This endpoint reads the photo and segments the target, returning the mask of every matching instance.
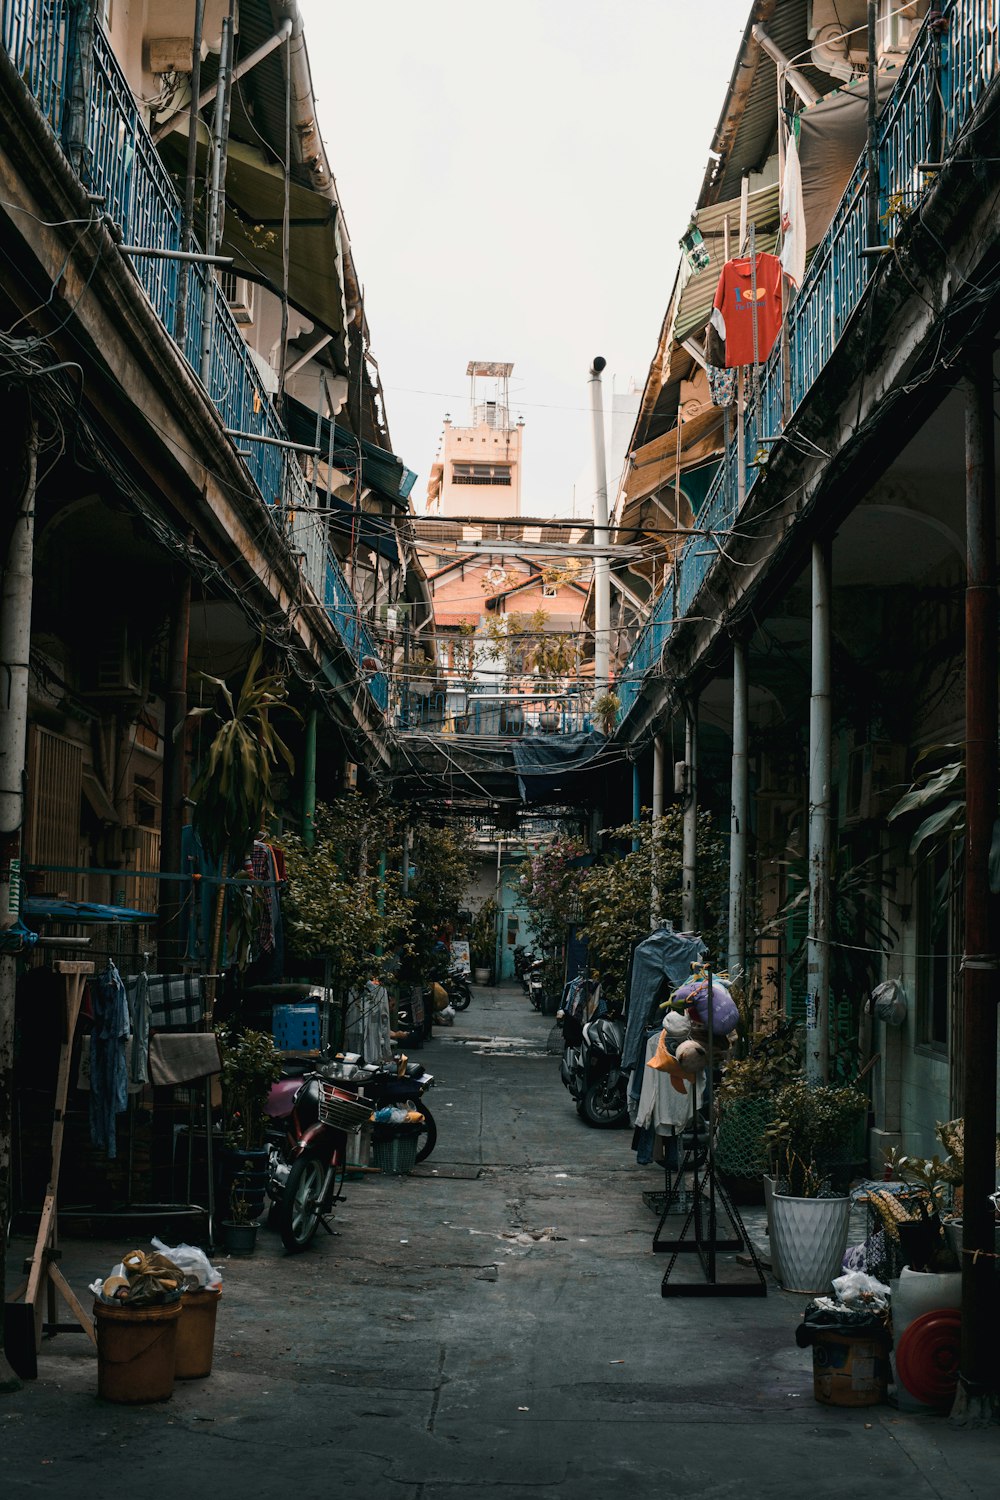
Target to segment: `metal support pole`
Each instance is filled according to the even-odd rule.
[[[812,1083],[826,1083],[829,1069],[830,915],[830,884],[832,841],[831,601],[831,549],[826,541],[813,541],[812,550],[811,695],[810,700],[808,856],[809,901],[808,905],[806,1055],[806,1077]]]
[[[35,419],[28,406],[24,408],[23,476],[18,497],[8,499],[16,508],[3,575],[0,603],[0,665],[4,677],[0,685],[0,930],[14,926],[19,916],[21,837],[23,822],[35,510],[38,441]],[[13,950],[0,952],[0,1392],[16,1389],[19,1383],[3,1355],[2,1313],[6,1302],[4,1268],[10,1215],[14,1025],[17,959]]]
[[[601,373],[607,362],[599,356],[593,360],[589,377],[590,385],[595,483],[594,518],[594,547],[607,549],[609,542],[608,519],[608,500]],[[610,662],[610,566],[607,551],[594,557],[595,643],[594,672],[594,696],[608,691]]]
[[[176,581],[176,592],[171,616],[168,650],[168,686],[164,698],[164,744],[162,782],[160,872],[173,873],[183,869],[182,846],[187,794],[187,737],[185,730],[188,708],[187,687],[192,577],[186,570]],[[180,915],[184,894],[181,886],[172,881],[161,881],[159,885],[157,943],[159,964],[168,973],[181,956]]]
[[[206,252],[211,255],[215,254],[221,241],[222,199],[224,192],[223,167],[228,116],[228,92],[227,83],[233,43],[232,24],[228,17],[223,20],[219,67],[219,87],[216,95],[206,222]],[[217,281],[212,273],[206,276],[201,339],[200,378],[206,390],[210,392]]]
[[[653,742],[652,798],[652,818],[651,833],[652,843],[651,866],[651,930],[655,930],[660,926],[661,914],[660,908],[661,898],[659,875],[658,841],[661,831],[659,826],[663,816],[665,802],[664,787],[665,748],[663,735],[657,735]]]
[[[965,1161],[963,1201],[962,1312],[960,1378],[955,1413],[989,1418],[989,1394],[999,1383],[995,1336],[996,1286],[993,1206],[988,1196],[996,1190],[998,959],[996,949],[996,904],[989,887],[989,858],[997,805],[997,726],[998,696],[996,516],[992,353],[988,343],[977,353],[965,390],[967,578],[966,591],[966,825],[963,968]]]
[[[746,966],[746,891],[748,856],[749,784],[748,771],[748,680],[747,663],[748,651],[746,641],[737,639],[734,643],[733,674],[733,733],[731,779],[731,826],[730,843],[728,960],[730,976],[744,971]]]
[[[200,116],[199,96],[205,0],[194,0],[194,13],[192,47],[192,69],[190,77],[191,97],[189,111],[185,182],[182,216],[180,250],[190,252],[192,247],[194,216],[195,181],[197,166],[198,127]],[[186,348],[190,269],[188,263],[181,264],[178,280],[175,327],[175,340],[183,353]]]
[[[688,706],[685,717],[685,796],[683,826],[683,854],[682,925],[685,932],[697,931],[697,878],[696,855],[698,812],[698,701],[694,698]]]
[[[641,781],[638,763],[633,761],[632,770],[632,822],[638,824],[641,817]],[[640,840],[636,836],[632,841],[632,852],[637,852],[640,846]]]
[[[877,24],[878,0],[868,0],[867,13],[868,86],[867,97],[867,247],[878,247],[881,240],[879,163],[877,121],[878,108],[877,95]]]
[[[303,843],[307,849],[313,849],[315,840],[317,744],[318,710],[313,707],[306,718],[303,763],[303,812],[302,833]]]

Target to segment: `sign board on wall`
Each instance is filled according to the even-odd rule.
[[[471,973],[470,948],[468,940],[456,940],[451,940],[450,947],[451,958],[454,964],[460,965],[466,974]]]

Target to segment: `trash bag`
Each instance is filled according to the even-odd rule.
[[[831,1298],[821,1298],[808,1302],[802,1320],[796,1329],[795,1340],[799,1348],[809,1348],[820,1334],[832,1332],[849,1335],[867,1334],[892,1341],[890,1336],[887,1311],[878,1311],[870,1309],[853,1309],[842,1304],[835,1304]]]
[[[151,1241],[153,1248],[185,1273],[185,1290],[191,1290],[195,1287],[213,1289],[221,1286],[222,1278],[222,1268],[212,1266],[204,1250],[184,1243],[171,1249],[154,1236]]]
[[[907,1019],[908,1005],[905,989],[899,980],[891,979],[879,984],[870,995],[866,1008],[877,1019],[894,1028],[902,1027]]]

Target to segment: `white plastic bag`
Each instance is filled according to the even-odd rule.
[[[221,1286],[222,1276],[222,1269],[212,1266],[205,1253],[199,1248],[185,1244],[172,1248],[168,1247],[154,1236],[151,1242],[155,1250],[168,1258],[184,1273],[186,1278],[196,1281],[200,1287],[213,1289]]]
[[[853,1308],[866,1306],[873,1309],[882,1310],[888,1306],[890,1297],[890,1288],[875,1278],[860,1270],[851,1270],[833,1280],[832,1287],[838,1302],[842,1305]]]

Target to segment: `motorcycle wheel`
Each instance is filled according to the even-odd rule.
[[[628,1118],[628,1105],[625,1079],[611,1082],[610,1076],[606,1075],[588,1088],[583,1096],[581,1114],[588,1124],[595,1128],[614,1128],[621,1125]]]
[[[472,998],[471,992],[467,986],[457,986],[452,994],[449,1001],[456,1011],[464,1011],[468,1009]]]
[[[432,1114],[426,1105],[422,1101],[418,1106],[425,1119],[425,1128],[420,1131],[418,1138],[418,1148],[416,1159],[418,1163],[426,1159],[434,1149],[437,1141],[437,1126]]]
[[[325,1174],[321,1164],[315,1157],[303,1156],[292,1165],[283,1195],[278,1206],[277,1227],[286,1249],[292,1253],[299,1253],[307,1248],[318,1228],[320,1207],[319,1198]]]

